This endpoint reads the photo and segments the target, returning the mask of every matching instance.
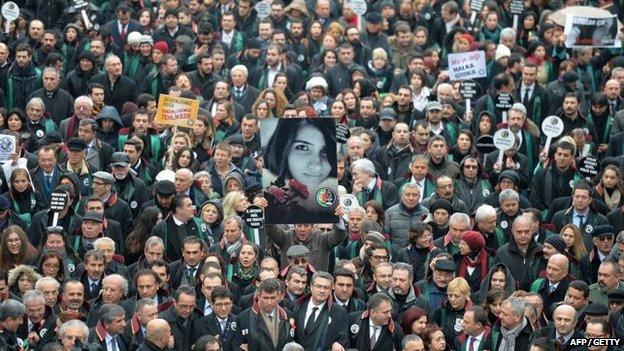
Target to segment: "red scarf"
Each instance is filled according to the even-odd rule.
[[[467,278],[468,274],[467,267],[480,267],[481,271],[480,272],[481,277],[479,278],[482,280],[485,278],[488,272],[488,260],[487,253],[482,249],[475,260],[473,260],[467,255],[463,256],[460,266],[459,275],[461,277]]]

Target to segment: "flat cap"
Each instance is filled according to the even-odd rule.
[[[567,71],[569,72],[564,73],[562,77],[563,82],[568,83],[573,83],[579,80],[579,77],[577,73],[572,71]]]
[[[391,108],[387,107],[385,108],[384,108],[380,111],[379,116],[380,119],[386,119],[395,120],[397,119],[397,115],[395,111]]]
[[[154,187],[156,193],[163,196],[169,196],[174,195],[175,191],[175,185],[173,182],[166,180],[161,180],[156,183]]]
[[[365,16],[365,19],[367,23],[375,24],[379,24],[382,23],[383,19],[380,13],[378,12],[371,12]]]
[[[75,138],[71,138],[66,142],[68,150],[73,151],[84,151],[87,147],[86,143],[82,140],[78,138],[74,137]]]
[[[365,236],[364,241],[370,241],[379,244],[385,244],[385,239],[383,235],[380,232],[376,231],[369,231],[367,235]]]
[[[623,289],[618,288],[613,290],[607,294],[609,302],[610,301],[624,302],[624,289]]]
[[[439,102],[435,101],[430,101],[432,102],[427,103],[426,108],[427,111],[436,110],[442,110],[442,106]]]
[[[613,226],[609,225],[598,225],[600,226],[595,226],[591,232],[591,236],[593,237],[597,237],[609,235],[615,236],[616,231],[615,230]]]
[[[434,266],[434,269],[444,271],[454,272],[456,270],[456,266],[454,262],[450,260],[446,259],[440,259],[438,260],[437,260]]]
[[[588,304],[583,311],[585,315],[600,316],[605,316],[609,314],[609,311],[607,306],[601,303],[594,302],[589,304]]]
[[[85,220],[86,220],[94,221],[102,223],[104,219],[102,214],[96,211],[87,211],[84,215],[82,219]]]
[[[103,181],[108,184],[113,184],[115,183],[115,179],[110,173],[103,171],[99,171],[92,174],[93,178],[97,178],[102,180]]]
[[[302,245],[292,245],[287,251],[287,256],[288,258],[292,258],[300,256],[309,255],[310,251],[306,246]]]
[[[116,166],[125,167],[129,166],[131,163],[130,156],[123,152],[114,152],[112,156],[111,163],[112,161],[112,166]]]

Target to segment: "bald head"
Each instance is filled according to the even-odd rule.
[[[167,347],[171,333],[171,329],[167,321],[161,318],[157,318],[148,322],[146,329],[146,339],[152,342],[162,348]]]
[[[620,94],[620,86],[619,82],[615,79],[610,79],[605,83],[604,88],[604,92],[607,97],[609,100],[613,100],[618,98]]]
[[[556,307],[553,313],[553,321],[556,329],[560,335],[568,335],[574,331],[574,327],[576,322],[576,310],[571,305],[563,304],[557,307]]]
[[[552,283],[557,283],[563,280],[567,276],[568,272],[569,261],[567,257],[562,254],[553,254],[549,259],[547,265],[546,271],[548,280]]]

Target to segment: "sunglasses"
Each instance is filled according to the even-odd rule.
[[[308,259],[304,257],[298,257],[296,258],[292,258],[293,263],[297,265],[300,264],[306,264],[308,261]]]

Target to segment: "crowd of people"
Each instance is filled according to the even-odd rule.
[[[334,0],[275,0],[259,4],[251,0],[14,0],[20,11],[17,20],[1,19],[0,64],[0,235],[0,350],[202,351],[329,350],[478,351],[618,351],[624,347],[624,156],[624,52],[621,48],[567,47],[560,11],[580,4],[577,14],[601,11],[624,19],[622,0],[525,0],[522,15],[515,0],[490,1],[370,0],[363,14],[361,2]],[[477,94],[467,99],[462,83],[449,79],[449,54],[484,51],[486,76],[472,80]],[[200,101],[199,113],[186,128],[157,123],[158,101],[162,94]],[[261,229],[243,218],[251,205],[273,209]],[[553,114],[563,122],[563,134],[549,139],[541,130],[542,121]],[[515,140],[511,148],[499,152],[492,144],[493,133],[506,128]],[[499,94],[511,95],[511,108],[500,108]],[[268,141],[259,136],[270,124],[277,130]],[[350,194],[348,207],[339,203]]]

